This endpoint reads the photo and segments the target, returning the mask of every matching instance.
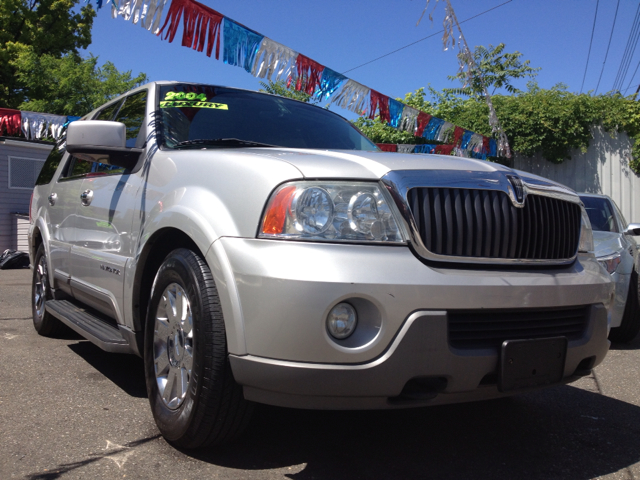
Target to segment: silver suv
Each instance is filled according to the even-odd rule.
[[[280,97],[217,86],[158,81],[133,90],[69,125],[66,137],[50,154],[36,185],[31,206],[30,251],[33,268],[33,321],[39,334],[53,336],[64,323],[106,351],[136,354],[144,358],[148,395],[157,426],[168,441],[185,449],[225,442],[237,437],[247,423],[253,402],[301,408],[362,409],[419,406],[493,398],[576,380],[602,361],[608,349],[608,314],[613,289],[609,276],[594,257],[591,227],[577,194],[559,184],[487,162],[448,156],[383,153],[347,121],[328,110]]]

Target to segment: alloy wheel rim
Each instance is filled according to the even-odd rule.
[[[37,319],[42,319],[44,315],[46,296],[46,287],[48,279],[46,260],[45,256],[41,256],[37,266],[36,265],[34,292],[34,303]]]
[[[155,319],[153,345],[154,367],[159,393],[165,405],[171,409],[178,409],[185,399],[192,373],[194,344],[192,311],[189,300],[183,288],[178,283],[171,283],[164,290],[156,312]]]

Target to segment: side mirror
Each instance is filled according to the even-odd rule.
[[[70,154],[87,161],[112,165],[132,170],[136,165],[143,149],[131,148],[126,147],[126,125],[119,122],[95,120],[79,121],[70,123],[67,129],[66,149]]]
[[[633,224],[629,224],[624,232],[625,235],[637,236],[640,235],[640,224],[636,223],[631,223]]]

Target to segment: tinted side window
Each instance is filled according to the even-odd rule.
[[[98,114],[94,118],[94,120],[104,120],[108,121],[112,121],[119,108],[123,101],[119,101],[107,107],[98,112]]]
[[[66,131],[65,131],[50,153],[45,162],[36,181],[36,185],[44,185],[50,183],[58,167],[66,149]]]
[[[145,90],[129,96],[125,100],[124,104],[120,109],[115,118],[115,121],[124,123],[126,127],[126,147],[135,147],[141,129],[146,116],[147,91]]]
[[[75,177],[87,174],[87,173],[91,172],[93,163],[86,160],[83,160],[74,156],[70,160],[70,164],[68,167],[65,177]]]

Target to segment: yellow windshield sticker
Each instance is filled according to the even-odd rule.
[[[203,93],[197,94],[194,92],[178,92],[170,91],[166,93],[164,100],[197,100],[205,102],[207,101],[207,96]]]
[[[217,109],[222,110],[228,110],[228,105],[226,104],[217,103],[201,101],[189,100],[167,100],[163,101],[160,101],[160,108],[182,108],[186,107],[201,108]]]

